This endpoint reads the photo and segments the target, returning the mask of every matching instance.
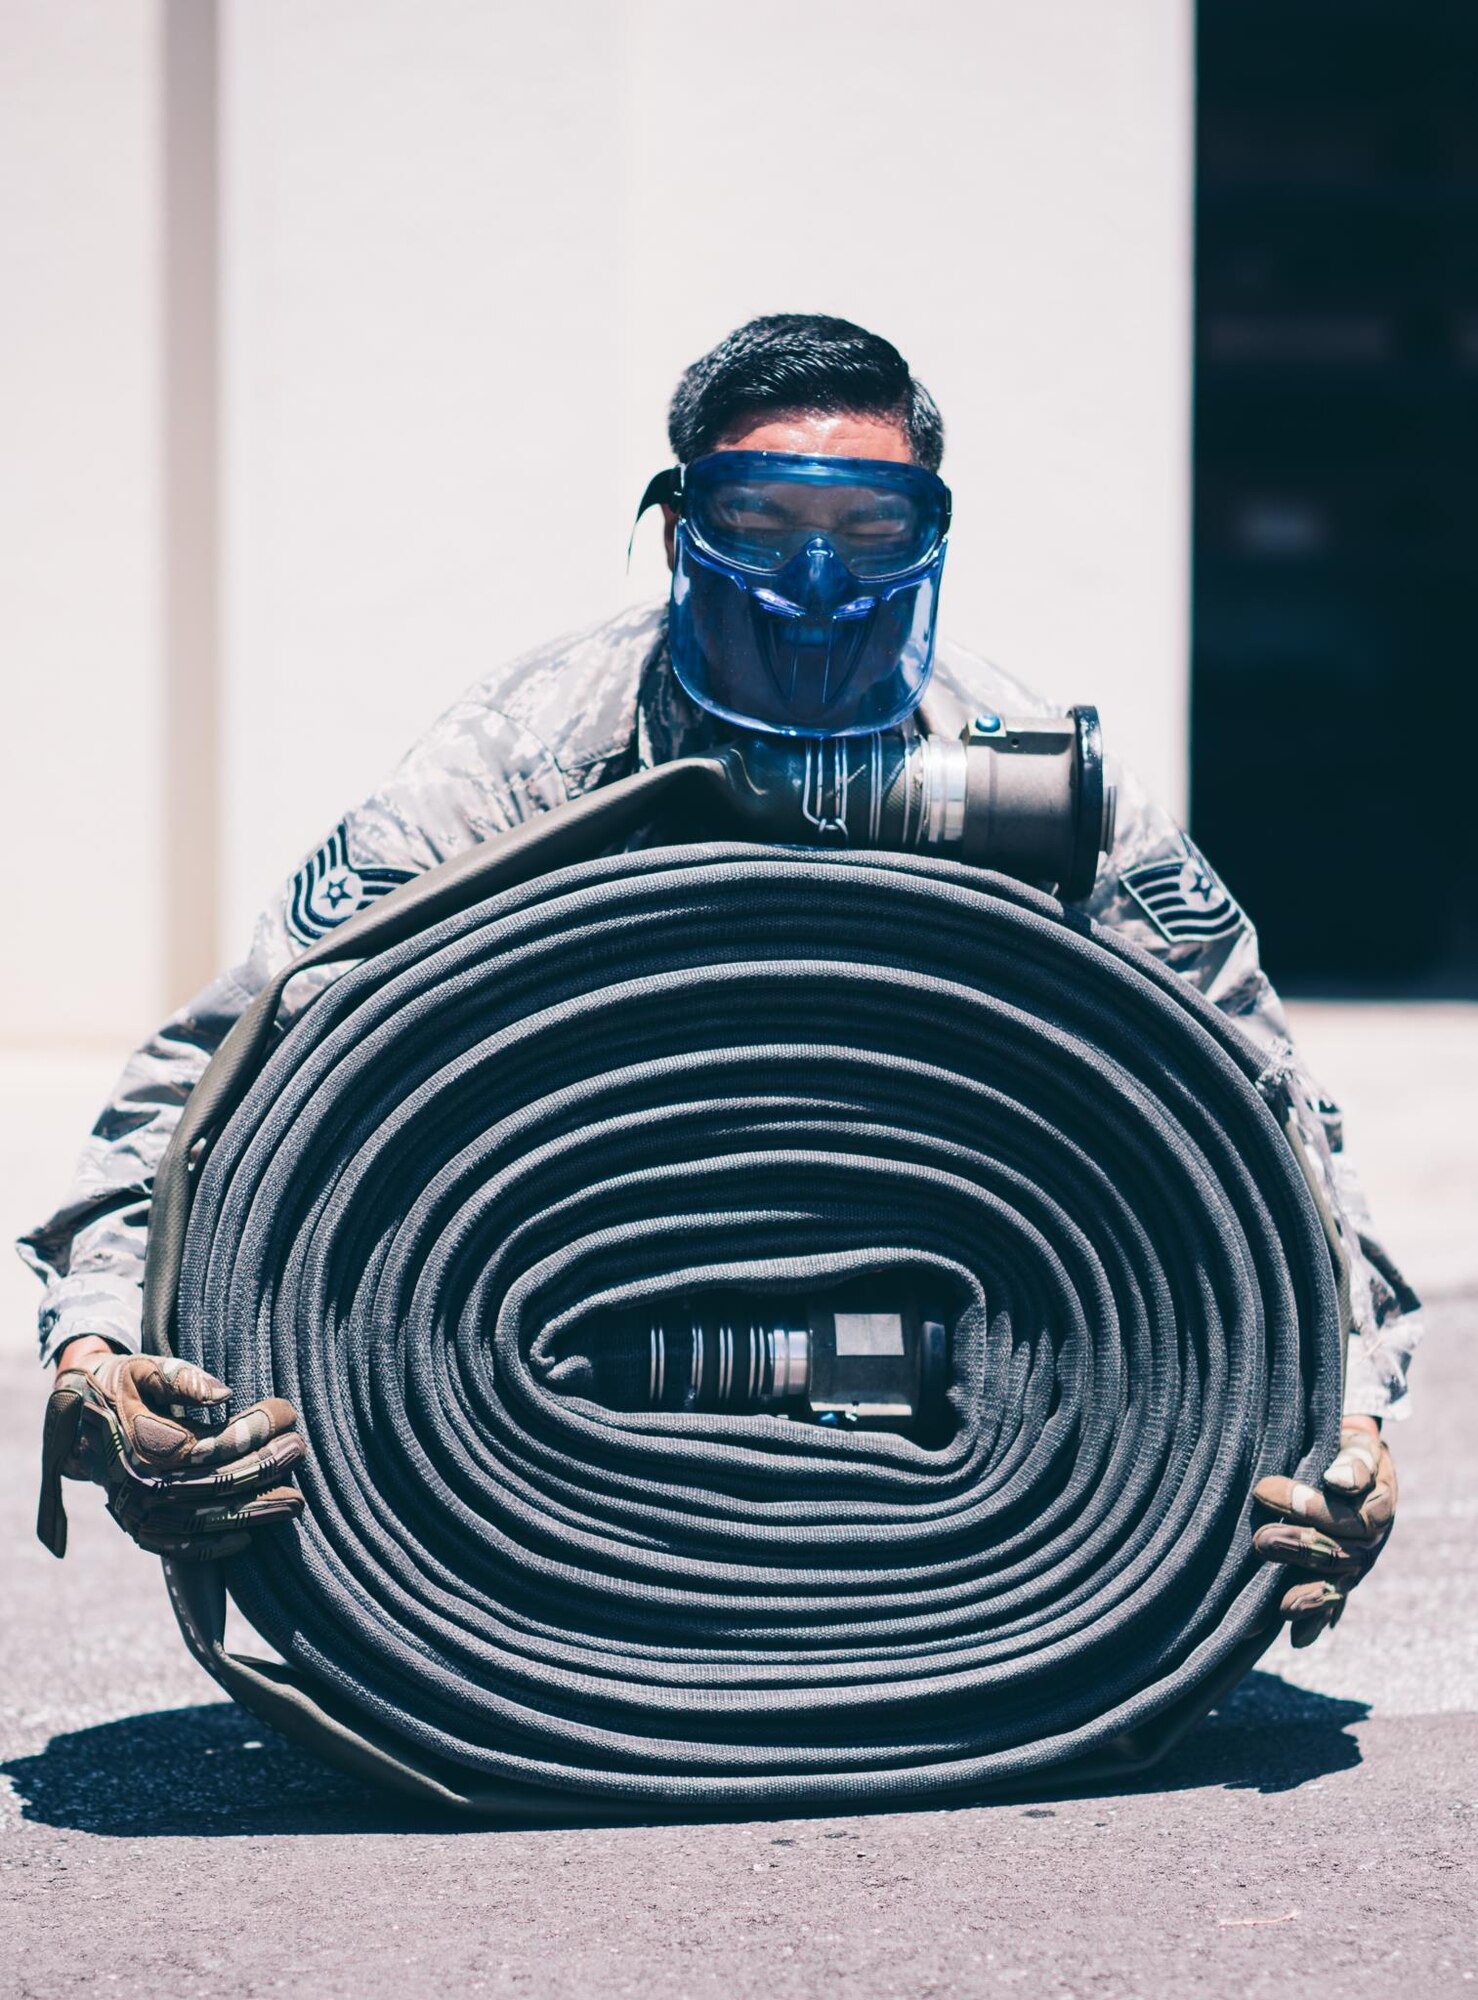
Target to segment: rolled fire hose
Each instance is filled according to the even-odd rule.
[[[1134,1769],[1162,1751],[1268,1643],[1281,1578],[1250,1553],[1251,1487],[1267,1472],[1313,1475],[1337,1436],[1343,1330],[1329,1245],[1276,1080],[1228,1022],[1160,964],[1035,887],[934,855],[709,842],[600,853],[638,828],[743,823],[743,758],[676,762],[584,798],[413,882],[306,953],[245,1014],[193,1094],[156,1189],[145,1294],[146,1340],[227,1378],[239,1405],[276,1393],[296,1403],[310,1447],[304,1517],[225,1565],[230,1593],[281,1663],[228,1651],[221,1566],[165,1565],[177,1613],[195,1653],[242,1703],[328,1758],[401,1789],[487,1814],[842,1808],[953,1797]],[[601,1329],[680,1297],[792,1298],[844,1283],[926,1291],[949,1322],[948,1420],[929,1437],[797,1422],[772,1410],[610,1408],[593,1394]],[[288,979],[332,959],[353,960],[284,1033],[274,1025]]]

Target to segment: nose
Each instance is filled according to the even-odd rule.
[[[808,542],[803,552],[804,567],[803,600],[808,608],[830,610],[851,587],[852,579],[828,538],[818,534]]]

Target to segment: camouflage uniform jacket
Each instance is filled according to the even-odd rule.
[[[149,1190],[183,1103],[237,1015],[288,958],[394,884],[577,794],[645,767],[712,745],[723,727],[689,702],[668,667],[663,606],[630,609],[596,627],[555,642],[485,677],[432,727],[381,789],[345,817],[260,916],[247,960],[191,1001],[133,1054],[82,1155],[70,1202],[19,1246],[46,1286],[39,1316],[44,1359],[81,1334],[99,1334],[126,1351],[138,1345]],[[1254,930],[1172,818],[1149,798],[1131,772],[1119,770],[1118,834],[1085,909],[1160,956],[1226,1012],[1295,1083],[1305,1134],[1351,1255],[1353,1323],[1347,1379],[1347,1408],[1386,1416],[1402,1408],[1418,1303],[1373,1237],[1363,1196],[1343,1157],[1338,1113],[1309,1075],[1291,1044],[1282,1005],[1260,968]],[[995,667],[941,641],[933,680],[915,726],[953,735],[977,709],[1027,715],[1062,712]],[[289,991],[298,1010],[334,971],[324,970]]]

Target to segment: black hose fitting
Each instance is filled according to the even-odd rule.
[[[616,1409],[743,1413],[769,1411],[819,1422],[906,1431],[940,1427],[949,1381],[949,1343],[945,1317],[925,1312],[914,1299],[897,1300],[866,1286],[849,1295],[799,1301],[722,1293],[663,1301],[594,1330],[588,1344],[598,1399]]]

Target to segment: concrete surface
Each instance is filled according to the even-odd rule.
[[[1417,1379],[1417,1413],[1396,1440],[1404,1492],[1397,1541],[1337,1632],[1301,1655],[1282,1648],[1152,1778],[1122,1791],[868,1817],[564,1830],[473,1829],[407,1814],[274,1740],[218,1696],[178,1643],[155,1565],[121,1541],[87,1492],[74,1495],[74,1551],[58,1566],[31,1537],[40,1385],[30,1372],[27,1280],[3,1271],[0,1688],[0,1994],[20,1996],[345,1995],[692,1996],[945,1996],[1378,1995],[1418,1989],[1424,2000],[1474,1992],[1478,1973],[1478,1618],[1471,1441],[1478,1412],[1478,1235],[1473,1190],[1478,1011],[1344,1008],[1298,1010],[1300,1035],[1349,1110],[1383,1224],[1419,1285],[1441,1272]],[[112,1064],[106,1056],[0,1061],[0,1223],[44,1209]]]
[[[1300,1001],[1287,1007],[1294,1035],[1320,1080],[1344,1111],[1347,1149],[1360,1171],[1380,1233],[1427,1302],[1478,1291],[1478,1004],[1460,1002],[1381,1006],[1365,1003]]]

